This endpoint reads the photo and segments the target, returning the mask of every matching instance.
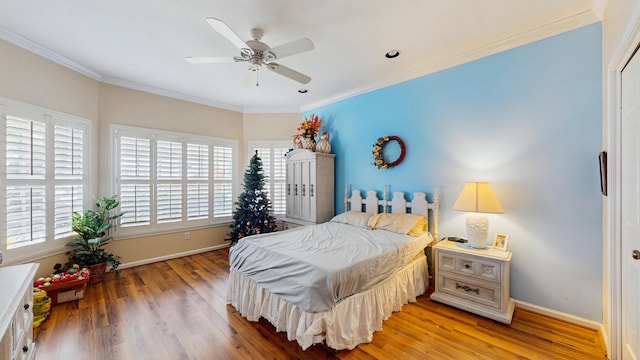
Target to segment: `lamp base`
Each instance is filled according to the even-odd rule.
[[[471,247],[476,248],[486,248],[488,233],[489,224],[487,216],[482,214],[476,213],[468,213],[466,219],[466,226],[468,239],[468,243]]]

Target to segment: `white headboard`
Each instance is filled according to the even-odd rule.
[[[344,198],[345,202],[345,211],[355,211],[379,214],[381,205],[383,213],[407,213],[409,208],[412,214],[422,215],[428,217],[428,211],[431,210],[432,220],[429,222],[432,235],[436,242],[438,238],[438,213],[439,209],[438,194],[438,187],[434,186],[433,202],[429,203],[424,192],[417,192],[413,193],[413,201],[406,201],[404,192],[394,192],[392,200],[388,200],[388,194],[387,185],[384,186],[383,199],[378,198],[377,191],[373,190],[368,190],[365,198],[363,198],[360,190],[352,190],[349,197],[349,185],[346,185]]]

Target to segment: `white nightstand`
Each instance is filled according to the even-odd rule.
[[[435,282],[435,292],[430,296],[433,300],[451,305],[470,312],[505,323],[511,323],[514,307],[514,303],[509,294],[509,269],[512,252],[509,250],[503,251],[492,248],[481,250],[463,247],[458,243],[445,240],[433,246],[436,273]]]

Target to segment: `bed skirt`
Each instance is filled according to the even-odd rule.
[[[262,316],[275,326],[276,331],[286,331],[289,341],[296,340],[303,350],[314,344],[324,341],[328,347],[338,350],[355,348],[358,344],[372,342],[373,332],[382,330],[382,322],[390,317],[392,312],[401,311],[401,307],[405,304],[416,301],[416,297],[424,293],[427,289],[428,269],[426,255],[422,254],[400,270],[371,289],[351,296],[341,301],[330,310],[316,313],[302,311],[296,306],[272,294],[251,279],[232,269],[230,270],[227,293],[227,303],[233,305],[247,320],[256,322]]]

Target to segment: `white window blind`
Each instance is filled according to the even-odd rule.
[[[124,214],[121,218],[122,227],[146,225],[150,224],[151,206],[151,138],[121,136],[119,143],[119,171],[120,183],[119,194],[121,210]]]
[[[149,233],[159,230],[169,230],[194,226],[199,226],[229,220],[233,210],[235,155],[237,146],[235,141],[153,130],[113,125],[112,129],[115,141],[114,163],[116,164],[116,187],[120,193],[121,207],[123,212],[121,233]]]
[[[84,187],[81,183],[80,185],[61,185],[55,187],[54,225],[55,239],[73,235],[71,220],[73,212],[82,212],[84,209]]]
[[[158,223],[176,222],[182,220],[182,143],[173,141],[168,141],[158,140],[156,143],[156,157],[157,161],[156,168],[157,173],[156,200],[156,211]]]
[[[209,157],[209,147],[204,144],[200,144],[188,143],[187,149],[187,220],[193,220],[206,219],[209,213]]]
[[[55,240],[73,236],[71,221],[73,211],[81,211],[87,206],[85,192],[88,182],[86,167],[86,159],[90,150],[85,140],[89,131],[89,121],[34,106],[0,98],[0,113],[5,121],[1,129],[3,142],[0,150],[4,159],[4,181],[0,182],[4,196],[0,199],[3,216],[3,225],[1,230],[6,239],[1,249],[13,250],[42,243],[45,248],[63,247],[65,242],[54,244]]]
[[[232,147],[214,146],[213,157],[214,171],[213,175],[214,193],[214,203],[213,212],[214,217],[223,217],[232,215],[233,207],[233,190],[232,186],[233,176],[233,156]]]
[[[6,203],[7,217],[6,221],[7,245],[8,249],[30,244],[44,242],[46,238],[46,190],[45,186],[7,186],[6,197]]]
[[[265,189],[271,202],[272,208],[274,215],[284,215],[286,212],[286,195],[285,191],[286,181],[286,162],[285,155],[289,150],[290,141],[273,141],[269,142],[255,141],[249,142],[249,153],[251,157],[258,151],[258,156],[261,158],[265,180]]]
[[[23,119],[8,115],[6,121],[6,173],[8,179],[45,179],[46,171],[46,144],[45,140],[46,132],[46,125],[44,121],[36,121],[28,119]]]
[[[83,165],[84,163],[84,144],[83,133],[80,129],[76,129],[66,126],[55,126],[54,135],[55,173],[56,179],[81,179],[84,173]]]

